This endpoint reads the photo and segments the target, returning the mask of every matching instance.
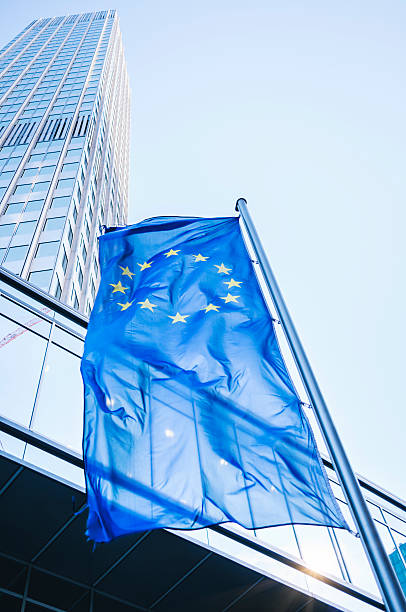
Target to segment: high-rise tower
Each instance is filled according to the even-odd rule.
[[[127,217],[129,153],[129,86],[118,20],[115,10],[35,20],[0,51],[0,265],[87,314],[91,309],[99,279],[96,240],[101,224],[116,225],[125,224]]]

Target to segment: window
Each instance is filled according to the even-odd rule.
[[[70,224],[69,222],[68,237],[68,241],[70,245],[72,244],[73,236],[73,234],[72,229]]]
[[[39,168],[29,168],[23,171],[22,176],[23,178],[30,177],[37,175],[39,172]]]
[[[40,162],[44,156],[43,153],[37,153],[32,155],[31,155],[29,159],[29,162]]]
[[[75,309],[78,309],[79,305],[79,304],[75,289],[73,288],[72,287],[71,300],[72,304]]]
[[[76,222],[78,214],[77,211],[76,205],[74,205],[73,208],[72,212],[75,223]]]
[[[23,202],[16,202],[18,203],[13,203],[8,205],[6,210],[5,213],[6,214],[16,214],[21,212],[23,208],[24,204]]]
[[[61,179],[59,180],[57,185],[57,189],[73,189],[73,188],[75,184],[75,179],[73,178],[70,178],[66,179]]]
[[[4,170],[16,170],[19,165],[22,158],[23,157],[11,157],[5,165],[3,169]]]
[[[61,196],[63,197],[59,197],[53,198],[51,205],[51,208],[65,208],[65,209],[69,206],[71,198],[71,196]]]
[[[52,165],[53,166],[44,166],[39,170],[40,175],[49,174],[53,174],[54,170],[55,170],[56,166]]]
[[[37,223],[36,219],[35,221],[31,221],[21,222],[18,226],[17,230],[14,237],[18,237],[32,235],[35,229]]]
[[[62,292],[61,284],[60,283],[58,278],[57,277],[56,283],[55,294],[54,294],[56,299],[59,300],[61,296]]]
[[[17,185],[14,190],[14,193],[15,195],[28,193],[31,189],[32,185],[31,183],[29,184]]]
[[[45,161],[54,161],[58,159],[60,154],[60,151],[50,151],[45,154],[44,162]]]
[[[82,153],[82,149],[80,148],[76,148],[78,149],[72,149],[67,151],[65,158],[65,161],[69,161],[75,159],[80,159]]]
[[[51,182],[39,182],[35,184],[34,183],[33,192],[36,192],[47,191],[49,187],[50,183]]]
[[[67,264],[68,264],[68,260],[65,249],[63,247],[62,268],[64,272],[66,272]]]
[[[62,167],[62,174],[65,176],[75,176],[78,168],[79,164],[78,162],[74,162],[72,163],[65,163]]]
[[[82,257],[84,263],[86,263],[87,255],[87,250],[84,242],[82,237],[81,241],[81,245]]]
[[[8,262],[24,260],[29,248],[28,245],[24,245],[26,246],[15,246],[10,248],[6,257],[5,262],[9,263]]]
[[[38,246],[36,253],[36,257],[45,257],[56,256],[60,242],[58,241],[51,241],[53,242],[48,242],[40,243]]]
[[[48,290],[52,276],[53,270],[49,269],[50,270],[46,270],[31,272],[28,279],[29,282],[36,285],[45,290]]]
[[[85,227],[86,235],[89,242],[90,239],[90,231],[89,226],[86,218],[85,221]]]
[[[80,288],[82,287],[83,279],[83,274],[81,266],[79,260],[77,263],[77,275]]]
[[[43,206],[44,202],[44,200],[31,200],[33,201],[28,201],[26,206],[24,212],[33,212],[41,210]]]
[[[54,218],[51,218],[47,219],[44,227],[44,231],[52,231],[59,230],[63,228],[65,223],[65,217],[58,217]]]
[[[0,225],[0,238],[6,237],[10,237],[12,235],[15,225],[16,224],[7,224],[3,225]]]
[[[14,171],[2,171],[0,177],[0,179],[3,184],[8,182],[14,177],[15,173]]]

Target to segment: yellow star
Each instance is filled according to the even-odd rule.
[[[210,303],[207,307],[203,309],[205,312],[206,313],[213,310],[214,311],[218,312],[220,306],[214,305]]]
[[[229,274],[229,271],[231,271],[231,268],[226,268],[224,264],[225,263],[221,263],[221,265],[216,265],[214,266],[218,268],[218,273],[221,274],[221,273],[228,274]]]
[[[173,319],[172,322],[172,324],[179,322],[187,323],[186,322],[186,318],[187,318],[191,315],[181,315],[178,311],[175,316],[170,316],[169,314],[169,318]]]
[[[120,311],[124,311],[130,307],[133,303],[134,302],[128,302],[128,301],[124,304],[120,303],[116,303],[123,308],[120,309],[122,310]]]
[[[140,271],[142,271],[148,268],[150,268],[153,262],[147,263],[148,262],[144,262],[143,264],[138,263],[137,265],[141,266],[140,267]]]
[[[136,275],[130,271],[128,267],[119,266],[122,271],[122,275],[127,276],[131,279],[132,279],[132,276]]]
[[[229,282],[225,281],[224,284],[228,285],[228,289],[231,289],[232,287],[236,287],[240,288],[240,286],[242,283],[242,281],[236,281],[233,279],[232,278]]]
[[[148,309],[152,312],[154,312],[153,308],[158,306],[150,302],[148,298],[147,297],[145,301],[136,302],[138,303],[136,304],[141,304],[141,309]]]
[[[203,257],[200,253],[197,255],[193,255],[194,258],[195,256],[195,262],[204,261],[205,261],[210,257],[204,256]]]
[[[221,297],[225,302],[226,303],[233,302],[238,303],[237,297],[238,298],[241,296],[233,296],[232,294],[228,293],[226,297]]]
[[[166,252],[165,255],[168,259],[170,256],[179,255],[177,254],[181,251],[180,250],[176,250],[170,249],[170,251]]]
[[[117,284],[111,283],[110,282],[110,286],[113,286],[114,288],[112,292],[112,293],[119,292],[124,293],[125,295],[125,291],[129,288],[128,287],[124,287],[121,283],[121,281],[120,280]]]

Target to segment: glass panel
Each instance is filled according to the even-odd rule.
[[[67,208],[69,205],[71,200],[71,196],[62,196],[64,197],[59,197],[53,198],[51,206],[51,208]]]
[[[55,230],[62,229],[65,223],[65,217],[58,217],[54,218],[51,218],[46,221],[44,228],[45,231],[51,231]]]
[[[15,225],[16,224],[6,224],[4,225],[0,225],[0,237],[8,237],[12,235]]]
[[[298,536],[299,544],[304,561],[313,568],[321,572],[326,572],[336,576],[342,578],[341,572],[333,546],[327,529],[322,527],[318,527],[307,525],[296,525],[295,529]]]
[[[33,212],[38,211],[42,209],[44,202],[43,198],[40,200],[34,200],[28,201],[26,206],[24,212]]]
[[[17,203],[12,203],[8,205],[6,210],[5,213],[6,214],[16,214],[21,212],[23,208],[24,204],[24,202],[15,202]]]
[[[63,179],[59,180],[57,185],[57,189],[65,189],[69,188],[70,189],[74,187],[75,183],[75,179],[74,178],[71,178],[67,179]]]
[[[19,237],[23,236],[30,235],[33,233],[37,223],[37,221],[28,221],[24,222],[21,222],[18,226],[17,230],[15,234],[15,237]]]
[[[53,270],[43,270],[41,271],[37,271],[31,272],[28,279],[30,283],[34,284],[39,287],[45,290],[48,290],[52,276]]]
[[[53,161],[58,159],[60,154],[60,151],[54,151],[50,152],[47,152],[45,155],[44,161]]]
[[[399,518],[384,510],[384,512],[385,518],[389,525],[401,533],[406,536],[406,522],[400,518]]]
[[[300,556],[292,525],[286,525],[284,526],[279,526],[270,528],[260,529],[255,532],[256,536],[259,541],[274,547],[276,547],[287,552],[292,555],[298,557]]]
[[[48,242],[39,244],[36,254],[36,258],[43,257],[56,256],[60,243],[59,241],[51,241],[53,242]]]
[[[68,175],[72,176],[76,175],[76,174],[79,164],[78,162],[74,163],[65,163],[62,167],[62,174],[64,175]]]
[[[43,166],[40,170],[40,175],[49,174],[53,173],[56,167],[57,166],[51,165],[53,166]]]
[[[0,406],[1,413],[8,418],[24,425],[28,426],[42,366],[47,342],[28,330],[38,325],[49,333],[49,324],[44,322],[40,317],[36,317],[8,301],[2,298],[0,302],[1,312],[11,316],[18,314],[18,318],[24,321],[25,327],[0,315],[0,351],[2,367],[2,374],[0,378],[0,395],[2,399]]]
[[[30,177],[35,176],[38,174],[39,170],[38,168],[29,168],[25,170],[24,171],[22,174],[23,177]]]
[[[33,192],[47,191],[49,187],[50,183],[51,182],[38,182],[40,183],[36,183],[33,188]]]
[[[31,190],[32,184],[23,184],[25,185],[20,185],[16,186],[15,191],[14,189],[14,194],[19,195],[17,194],[22,194],[27,193]]]
[[[361,543],[360,539],[351,533],[340,529],[334,529],[340,547],[352,582],[356,585],[370,592],[379,596],[379,592],[374,578]],[[346,504],[338,502],[346,520],[352,529],[354,529],[353,522]]]
[[[84,343],[84,339],[83,335],[85,331],[82,327],[82,339],[80,339],[56,325],[54,329],[53,336],[53,342],[64,347],[70,351],[75,353],[80,359],[83,354]],[[67,327],[72,327],[71,323],[68,321],[66,321]],[[72,330],[74,334],[76,330]]]
[[[30,162],[40,162],[44,156],[43,153],[38,153],[30,156],[29,161]]]
[[[28,245],[23,245],[25,246],[15,246],[10,248],[6,257],[5,261],[8,262],[12,262],[21,260],[25,259],[25,257],[28,251]]]
[[[82,387],[82,381],[80,373],[80,359],[74,356],[51,343],[48,352],[46,366],[44,370],[44,377],[42,382],[34,428],[38,432],[80,453],[82,446],[83,398]],[[57,403],[54,398],[58,398]]]

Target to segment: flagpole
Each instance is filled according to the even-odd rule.
[[[248,210],[245,198],[239,198],[236,203],[236,209],[240,214],[242,219],[276,309],[287,339],[325,440],[335,470],[339,478],[355,523],[385,604],[386,608],[389,612],[406,612],[406,601],[394,570],[386,553],[366,504],[359,485],[348,459],[328,409],[290,315]]]

